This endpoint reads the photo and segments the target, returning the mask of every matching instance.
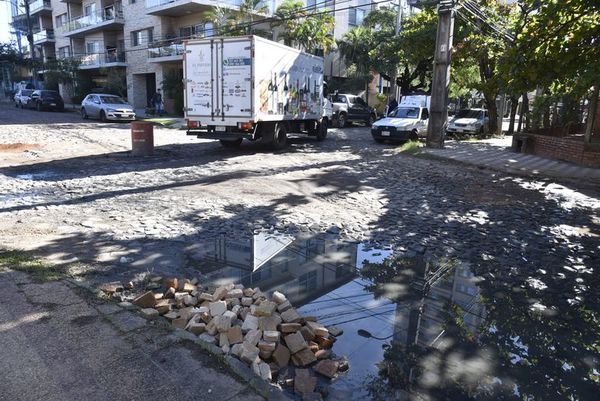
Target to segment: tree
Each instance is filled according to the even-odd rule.
[[[216,34],[220,36],[226,36],[230,34],[236,17],[232,9],[218,5],[212,7],[211,10],[204,12],[203,16],[206,21],[213,23]]]
[[[233,20],[232,33],[240,35],[256,35],[268,38],[271,36],[269,32],[261,28],[257,27],[256,16],[260,16],[260,18],[264,18],[269,13],[269,8],[263,0],[242,0],[238,11],[233,10]]]
[[[332,34],[335,23],[334,17],[329,13],[324,11],[315,13],[306,9],[303,2],[296,0],[286,0],[279,6],[274,15],[275,21],[270,24],[273,29],[279,27],[283,29],[280,35],[283,39],[286,45],[298,48],[313,54],[319,54],[329,53],[335,46],[335,41]]]
[[[363,26],[358,26],[345,34],[342,39],[338,41],[338,48],[341,56],[348,64],[349,75],[364,82],[366,92],[368,95],[368,85],[371,80],[371,72],[374,62],[371,57],[370,52],[374,42],[373,34],[371,30]]]

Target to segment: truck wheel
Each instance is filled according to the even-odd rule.
[[[242,138],[238,138],[240,139],[230,140],[220,140],[221,145],[226,148],[236,148],[240,146],[243,140]]]
[[[322,141],[326,139],[328,128],[328,121],[327,119],[323,119],[318,125],[318,127],[316,137],[317,141]]]
[[[341,113],[338,117],[338,126],[339,128],[343,128],[346,127],[347,123],[347,117],[345,113]]]
[[[285,127],[281,124],[276,124],[273,134],[273,139],[269,145],[271,149],[275,150],[279,150],[284,149],[287,145],[287,133]]]

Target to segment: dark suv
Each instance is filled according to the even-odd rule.
[[[333,108],[333,118],[337,123],[338,127],[343,127],[352,122],[362,122],[369,126],[371,126],[377,117],[374,109],[368,105],[363,99],[358,96],[347,94],[335,94],[331,96]]]
[[[57,91],[49,90],[35,90],[31,95],[30,99],[26,105],[27,108],[31,108],[40,111],[45,110],[64,111],[64,103],[62,98]]]

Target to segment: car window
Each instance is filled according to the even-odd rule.
[[[480,118],[480,114],[481,112],[480,110],[466,109],[462,110],[457,113],[456,118],[472,118],[476,119]]]
[[[420,110],[418,107],[400,107],[395,110],[395,113],[394,110],[391,114],[392,117],[401,118],[409,118],[418,119]]]
[[[335,95],[333,98],[333,102],[338,103],[346,103],[347,99],[346,100],[346,96],[342,95]]]
[[[102,103],[109,104],[126,104],[126,100],[125,102],[122,98],[115,96],[100,96],[100,99]]]

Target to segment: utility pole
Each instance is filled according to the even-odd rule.
[[[431,97],[430,114],[427,137],[426,143],[428,147],[437,148],[443,148],[447,118],[448,89],[450,78],[450,69],[453,40],[454,20],[455,15],[454,6],[454,0],[440,0],[438,7],[438,14],[439,18],[436,39],[436,47],[434,57],[433,75]]]
[[[402,22],[403,4],[403,0],[398,0],[398,8],[395,29],[395,37],[397,37],[401,29]],[[395,69],[391,77],[390,86],[390,90],[389,97],[393,96],[396,97],[397,93],[397,69]]]

